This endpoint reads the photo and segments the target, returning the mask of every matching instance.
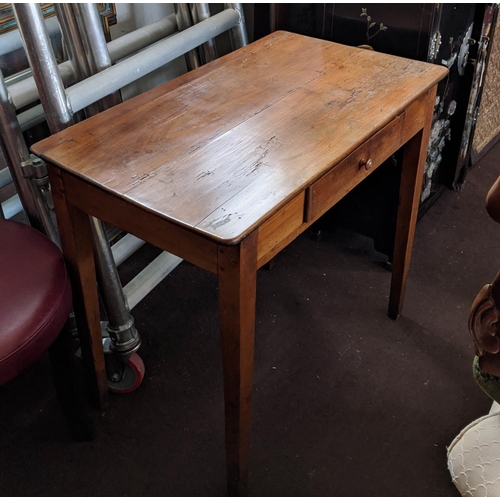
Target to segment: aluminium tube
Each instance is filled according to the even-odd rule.
[[[129,311],[113,255],[103,223],[95,218],[91,218],[94,241],[95,254],[97,263],[96,267],[102,295],[108,318],[107,330],[111,339],[111,351],[129,356],[141,346],[141,340],[134,324],[134,319]],[[85,50],[84,55],[86,62],[85,69],[87,77],[111,66],[111,62],[96,6],[92,4],[71,4],[72,14],[76,22],[77,30],[74,37],[80,39]],[[110,107],[119,102],[118,96],[110,96],[93,104],[86,110],[91,114],[99,113],[98,104],[102,105],[103,109]]]
[[[48,210],[44,210],[42,194],[32,178],[32,160],[17,120],[14,107],[10,101],[2,74],[0,70],[0,143],[4,151],[5,158],[24,209],[30,223],[34,228],[42,232],[54,241],[55,232]]]
[[[134,325],[134,319],[129,310],[107,236],[103,223],[94,217],[90,217],[91,225],[94,236],[94,249],[98,282],[108,318],[107,330],[111,339],[111,349],[118,354],[129,356],[140,348],[141,339]]]
[[[78,82],[92,75],[88,60],[85,53],[85,49],[79,31],[76,18],[71,4],[67,3],[56,3],[55,8],[63,36],[63,43],[66,49],[75,77]],[[100,110],[98,104],[91,104],[86,111],[89,115],[97,114]],[[78,121],[78,117],[73,117],[74,121]]]
[[[39,4],[24,4],[16,3],[12,5],[30,65],[32,69],[40,98],[51,133],[55,133],[74,123],[72,111],[69,109],[63,84],[58,72],[58,67],[52,49]]]
[[[236,25],[240,19],[239,13],[232,9],[227,9],[194,26],[167,39],[163,40],[148,48],[79,83],[75,84],[67,90],[67,96],[71,107],[74,112],[78,111],[113,91],[117,90],[162,66],[182,55],[188,50],[196,47]]]
[[[137,52],[162,39],[173,34],[177,31],[177,26],[174,13],[150,25],[140,28],[117,39],[112,41],[107,44],[111,62],[114,63]],[[38,93],[34,78],[31,76],[19,82],[7,86],[16,110],[30,104],[38,99]],[[68,86],[76,81],[70,60],[59,64],[59,73],[65,85]]]
[[[209,4],[205,3],[191,3],[191,11],[193,22],[196,24],[209,18],[210,16]],[[203,57],[203,63],[205,64],[214,60],[218,58],[217,51],[215,41],[214,39],[210,39],[201,46],[201,53]]]
[[[39,104],[27,110],[18,114],[17,118],[22,131],[24,132],[29,129],[37,125],[46,121],[42,105]]]
[[[71,5],[76,22],[78,31],[85,51],[85,55],[91,72],[86,76],[90,76],[103,70],[111,66],[112,64],[103,30],[99,13],[95,4],[91,3],[76,3]],[[99,100],[99,107],[101,111],[112,107],[121,102],[121,97],[118,91],[117,91]]]
[[[124,288],[124,293],[126,296],[130,309],[132,309],[153,289],[174,269],[182,262],[182,259],[168,252],[164,251],[158,256],[152,262],[130,281]]]
[[[175,14],[172,14],[154,23],[136,30],[108,43],[108,50],[113,64],[119,60],[129,56],[134,53],[147,47],[160,40],[178,32]]]
[[[0,56],[8,54],[23,47],[22,41],[18,30],[13,30],[2,34],[2,42],[0,45]],[[45,23],[48,31],[51,36],[56,35],[60,31],[58,23],[56,17],[50,17],[45,20]]]
[[[236,26],[235,26],[229,31],[232,48],[234,50],[241,48],[248,45],[248,36],[246,28],[245,17],[244,15],[243,4],[239,3],[225,3],[224,5],[225,9],[233,9],[237,11],[240,15],[240,19]]]
[[[2,209],[3,214],[5,219],[10,219],[19,213],[22,212],[23,208],[18,194],[15,195],[7,199],[1,203]]]
[[[63,43],[67,51],[76,79],[79,81],[84,79],[90,75],[90,71],[82,42],[79,36],[78,28],[75,17],[72,10],[72,4],[66,3],[56,3],[55,6],[56,13],[61,27],[61,31],[63,35]]]
[[[87,3],[77,3],[71,4],[83,44],[88,63],[92,74],[96,73],[112,65],[97,8],[95,4]]]
[[[174,6],[178,29],[180,31],[187,29],[193,25],[193,21],[191,17],[189,6],[187,3],[174,3]],[[201,66],[200,60],[197,48],[193,48],[185,54],[186,63],[189,71],[197,68]]]
[[[41,12],[38,4],[13,4],[14,11],[34,76],[51,133],[55,133],[68,127],[73,123],[73,114],[68,101],[44,25],[40,22]],[[133,319],[128,310],[119,277],[113,259],[108,239],[102,222],[90,216],[91,227],[94,233],[94,250],[96,261],[96,266],[100,287],[109,321],[108,330],[112,339],[114,351],[127,355],[132,353],[140,347],[140,339],[133,323]],[[94,100],[87,104],[93,104]]]
[[[129,233],[119,240],[111,247],[114,260],[117,267],[126,260],[134,253],[145,244],[145,241],[140,239]]]

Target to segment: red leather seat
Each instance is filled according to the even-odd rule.
[[[56,390],[63,410],[74,438],[79,441],[92,440],[94,433],[93,421],[87,413],[75,370],[70,330],[66,325],[72,306],[72,296],[70,283],[61,251],[53,242],[36,230],[26,225],[0,219],[0,385],[12,379],[40,357],[45,351],[49,351]]]
[[[4,220],[0,220],[0,385],[13,378],[39,358],[55,340],[63,328],[71,310],[72,297],[70,284],[63,258],[59,248],[43,234],[24,224]]]

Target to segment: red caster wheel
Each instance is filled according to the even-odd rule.
[[[108,388],[110,392],[121,394],[131,393],[139,387],[143,380],[145,375],[145,366],[143,360],[137,353],[133,353],[127,361],[123,362],[123,372],[121,375],[115,372],[111,377],[108,377]]]

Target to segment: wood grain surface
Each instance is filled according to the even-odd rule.
[[[170,221],[192,229],[222,244],[235,244],[362,144],[375,131],[380,130],[441,79],[448,71],[442,67],[284,32],[277,32],[198,70],[74,126],[33,146],[31,150],[46,160]]]

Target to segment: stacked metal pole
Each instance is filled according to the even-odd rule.
[[[194,25],[209,18],[210,16],[209,4],[205,3],[194,3],[190,4],[191,8],[191,14]],[[211,39],[206,42],[200,47],[200,55],[202,59],[203,65],[218,58],[215,40]]]
[[[74,123],[73,112],[69,106],[63,84],[44,24],[39,4],[12,4],[25,48],[51,133],[55,133],[66,128]],[[130,355],[140,347],[140,338],[135,328],[133,318],[129,311],[104,227],[97,219],[91,218],[95,238],[94,247],[98,277],[104,304],[108,317],[108,331],[113,342],[111,347],[118,353]],[[69,20],[65,27],[69,29],[76,28],[76,21],[71,10],[67,9],[65,13]],[[76,46],[71,44],[74,36],[68,36],[65,40],[70,47],[69,54],[76,52]],[[90,66],[82,61],[76,71],[84,75]],[[71,62],[78,66],[78,57]]]
[[[40,179],[44,174],[35,171],[35,167],[18,123],[14,107],[10,99],[1,71],[0,72],[0,139],[8,166],[26,214],[31,225],[45,234],[55,242],[58,240],[44,197],[34,178],[36,172]]]
[[[244,15],[243,4],[239,3],[224,3],[225,9],[233,9],[237,11],[240,15],[240,19],[237,25],[230,29],[229,32],[233,51],[244,46],[248,45],[248,36],[246,28],[245,17]]]
[[[189,6],[189,4],[185,3],[175,3],[174,6],[178,29],[180,32],[190,27],[194,24]],[[196,48],[191,50],[185,54],[186,62],[188,70],[192,70],[197,68],[201,66],[199,54]]]

